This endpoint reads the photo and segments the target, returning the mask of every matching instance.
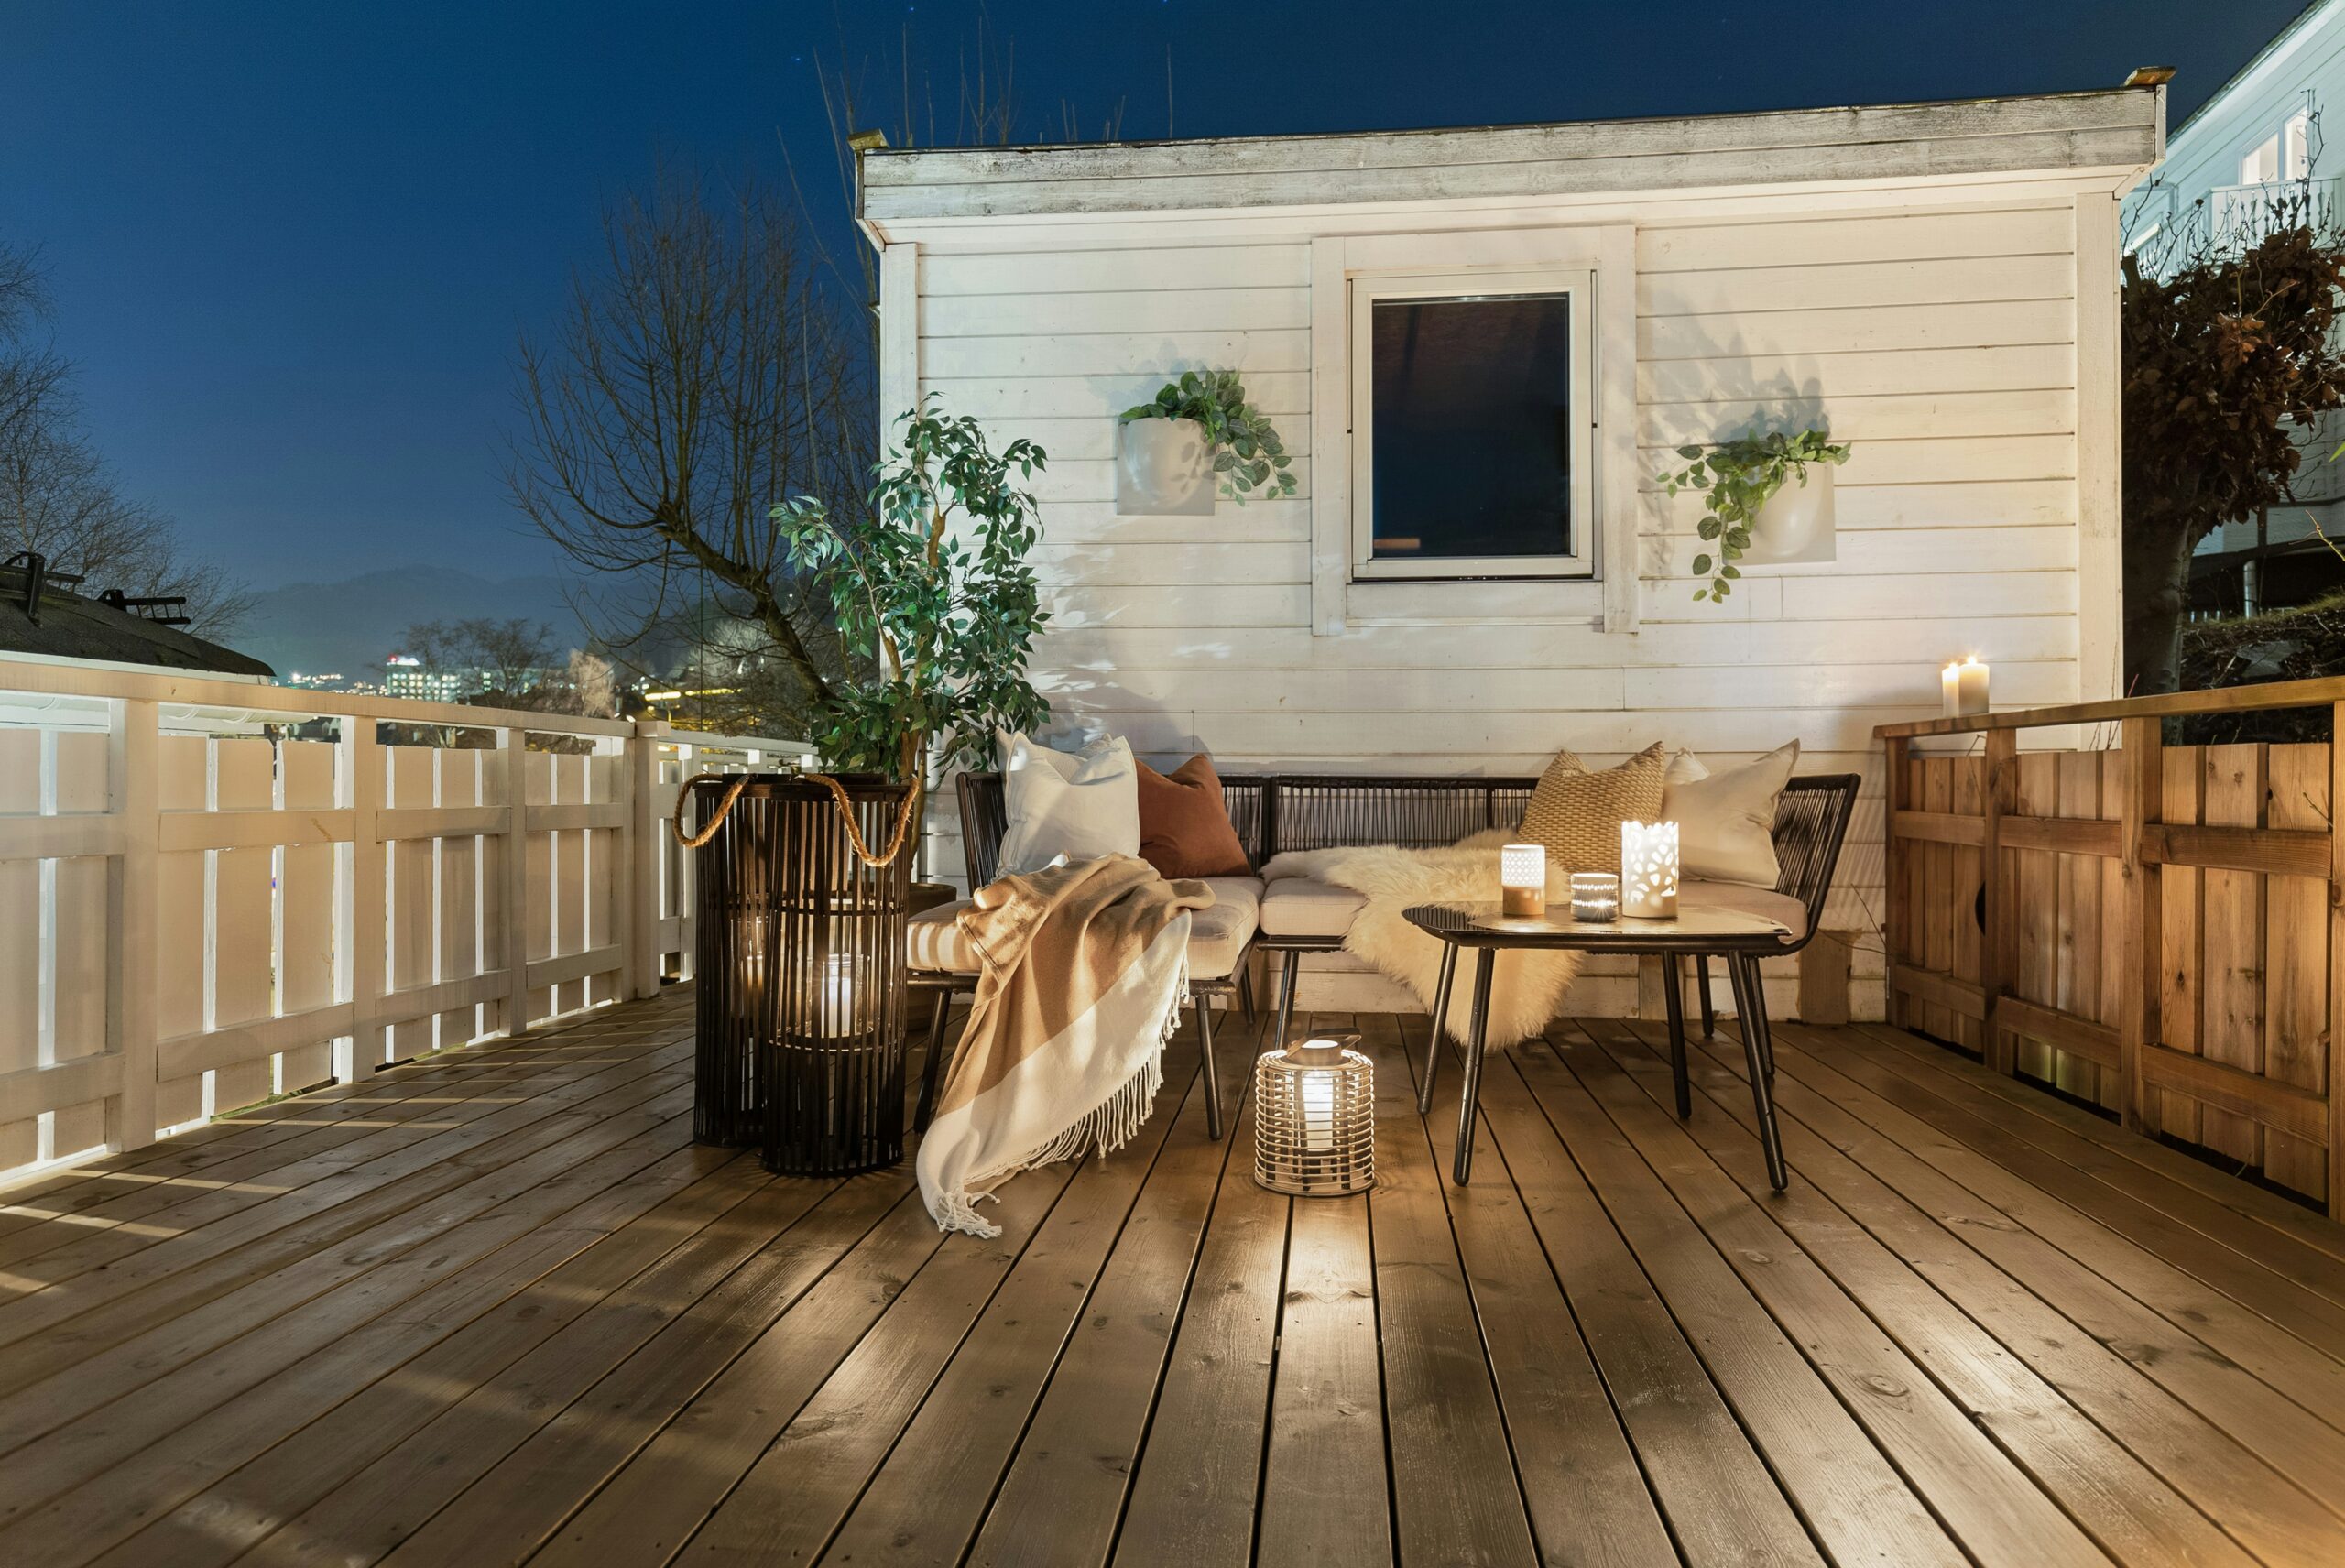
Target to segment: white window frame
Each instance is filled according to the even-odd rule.
[[[1596,574],[1595,393],[1594,308],[1597,278],[1589,267],[1517,270],[1478,269],[1367,275],[1352,278],[1349,290],[1352,522],[1352,580],[1434,581],[1592,577]],[[1373,326],[1376,305],[1388,299],[1443,301],[1559,294],[1569,299],[1569,408],[1574,423],[1569,460],[1572,552],[1533,557],[1381,558],[1374,554],[1374,404]]]
[[[1580,624],[1624,634],[1637,630],[1639,600],[1637,536],[1640,502],[1636,444],[1635,227],[1617,222],[1548,228],[1496,228],[1434,233],[1322,235],[1312,242],[1312,479],[1311,626],[1316,636],[1337,636],[1357,626],[1533,625]],[[1591,421],[1590,506],[1574,544],[1593,548],[1592,574],[1525,576],[1513,561],[1502,578],[1395,578],[1355,573],[1355,496],[1367,493],[1356,481],[1354,387],[1354,289],[1380,288],[1380,279],[1447,275],[1554,277],[1569,271],[1587,274],[1591,392],[1581,408]]]

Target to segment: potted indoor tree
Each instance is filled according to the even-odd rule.
[[[1247,400],[1241,376],[1234,370],[1187,371],[1161,388],[1154,399],[1126,410],[1121,417],[1122,447],[1119,455],[1118,511],[1209,514],[1216,480],[1220,494],[1242,505],[1259,487],[1266,496],[1290,496],[1296,491],[1296,479],[1282,439],[1270,419]]]
[[[1729,594],[1741,566],[1828,561],[1834,556],[1834,468],[1849,459],[1848,444],[1833,444],[1823,429],[1740,437],[1708,448],[1689,444],[1676,450],[1688,466],[1659,477],[1670,495],[1689,489],[1702,491],[1706,514],[1696,527],[1700,539],[1716,546],[1694,557],[1693,573],[1712,579],[1694,594],[1718,604]]]
[[[772,507],[771,517],[784,537],[791,563],[833,606],[843,648],[856,673],[836,683],[818,710],[809,739],[833,769],[879,773],[914,787],[895,836],[899,846],[919,821],[919,796],[928,779],[949,769],[988,766],[996,729],[1033,729],[1047,718],[1048,707],[1025,675],[1033,638],[1048,620],[1027,555],[1041,535],[1036,505],[1022,485],[1046,463],[1042,450],[1022,438],[994,453],[976,419],[943,415],[934,396],[897,419],[900,440],[880,462],[867,517],[842,519],[817,499],[802,495]]]

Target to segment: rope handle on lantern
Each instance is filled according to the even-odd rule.
[[[749,782],[751,776],[701,773],[684,782],[671,825],[676,841],[684,847],[697,849],[711,841]],[[903,849],[923,790],[922,783],[916,779],[903,798],[885,855],[873,855],[862,833],[845,787],[835,778],[822,773],[801,776],[827,788],[834,797],[854,852],[865,866],[879,869],[891,866]],[[702,782],[722,781],[730,777],[730,784],[709,820],[697,833],[689,833],[682,824],[693,787]]]

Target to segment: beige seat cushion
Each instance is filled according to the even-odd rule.
[[[1216,896],[1216,904],[1193,913],[1187,964],[1192,978],[1202,980],[1223,979],[1234,973],[1238,958],[1257,930],[1263,884],[1256,877],[1205,878]],[[911,915],[908,924],[908,962],[913,971],[975,975],[980,966],[977,955],[957,924],[957,915],[970,901],[964,898]]]
[[[1735,883],[1689,879],[1680,881],[1679,909],[1722,909],[1774,920],[1788,929],[1787,942],[1796,942],[1805,937],[1807,921],[1805,905],[1790,895]]]
[[[1266,936],[1342,938],[1368,901],[1364,894],[1312,877],[1283,877],[1270,882],[1261,901],[1260,926]]]

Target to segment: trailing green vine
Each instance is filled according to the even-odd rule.
[[[1175,382],[1168,382],[1151,402],[1136,406],[1120,415],[1120,423],[1151,419],[1191,419],[1200,422],[1214,453],[1213,467],[1219,479],[1219,494],[1242,505],[1258,486],[1267,497],[1292,496],[1298,485],[1282,440],[1269,418],[1247,401],[1239,373],[1233,370],[1184,371]]]
[[[1741,574],[1735,562],[1751,545],[1751,530],[1761,507],[1794,475],[1803,486],[1808,482],[1807,466],[1817,462],[1837,465],[1848,461],[1849,445],[1830,443],[1826,430],[1809,430],[1787,435],[1780,431],[1724,441],[1707,450],[1696,444],[1679,447],[1677,455],[1689,461],[1685,469],[1659,476],[1671,496],[1687,489],[1703,491],[1706,513],[1697,528],[1700,539],[1717,544],[1717,557],[1707,551],[1697,554],[1692,564],[1694,573],[1712,580],[1694,593],[1695,599],[1722,604]]]

